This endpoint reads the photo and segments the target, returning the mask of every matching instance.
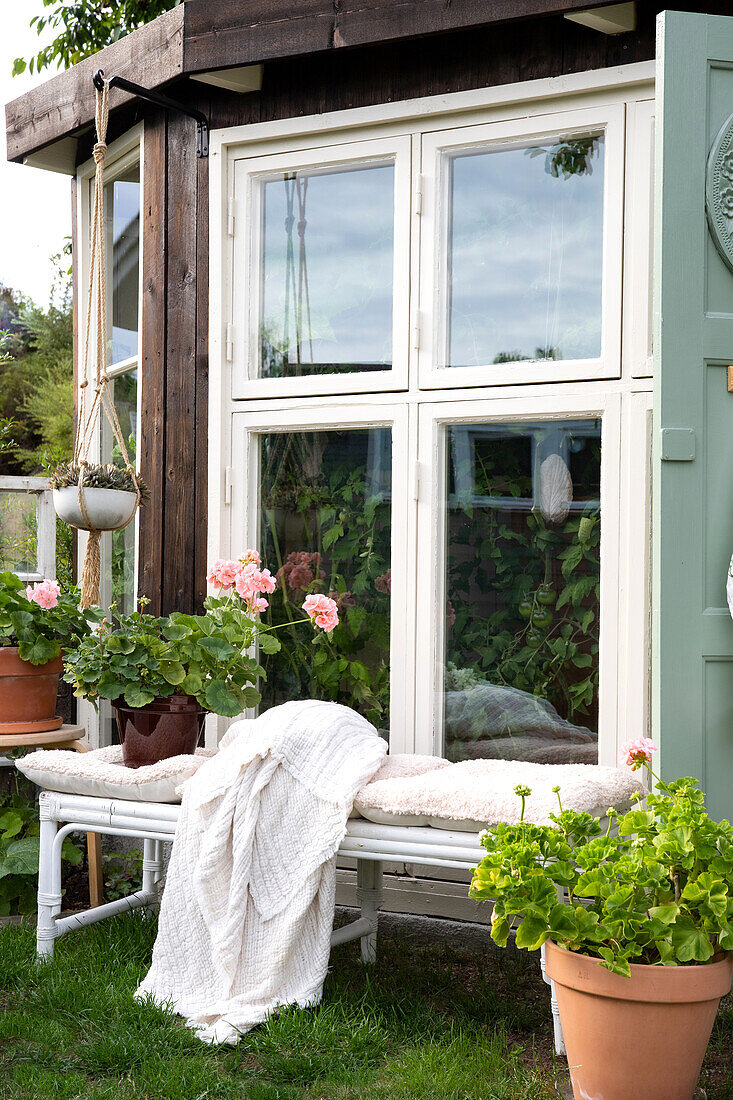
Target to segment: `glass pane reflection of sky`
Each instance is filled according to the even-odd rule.
[[[482,365],[525,359],[579,359],[599,357],[601,349],[604,143],[602,136],[549,142],[541,146],[504,148],[451,156],[444,164],[451,170],[451,223],[449,227],[448,366]]]
[[[352,169],[297,173],[296,179],[282,176],[263,183],[263,254],[261,258],[262,300],[260,374],[265,377],[389,368],[392,360],[392,318],[394,214],[394,165],[383,164]]]
[[[139,165],[135,165],[123,177],[107,185],[106,192],[106,217],[111,220],[111,262],[112,287],[111,364],[121,362],[138,354],[139,249],[140,241],[140,198]]]

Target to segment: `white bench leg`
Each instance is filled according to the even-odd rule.
[[[54,816],[55,804],[54,799],[42,794],[40,798],[40,835],[39,876],[37,900],[38,909],[37,926],[37,955],[41,958],[49,958],[53,955],[55,939],[57,935],[56,918],[61,910],[61,880],[60,851],[58,858],[54,859],[54,840],[57,834],[58,822]]]
[[[372,921],[376,927],[381,900],[382,890],[382,862],[359,859],[357,863],[357,903],[360,909],[361,917]],[[377,930],[361,937],[361,959],[363,964],[368,965],[376,962],[377,942]]]
[[[540,962],[543,979],[550,987],[551,993],[551,1008],[553,1021],[554,1041],[555,1052],[559,1055],[565,1055],[566,1051],[555,988],[555,984],[547,975],[545,969],[545,950],[543,945],[540,955]]]
[[[149,895],[156,895],[158,882],[161,877],[163,869],[162,850],[162,842],[154,839],[144,838],[142,870],[142,892]],[[152,902],[150,907],[157,907],[156,902]]]

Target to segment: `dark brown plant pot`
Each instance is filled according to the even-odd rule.
[[[0,652],[0,734],[20,735],[45,732],[61,728],[62,718],[55,713],[59,678],[63,668],[61,656],[42,665],[34,665],[20,658],[17,647],[1,647]]]
[[[166,698],[157,698],[143,708],[129,708],[121,698],[114,703],[120,738],[123,750],[123,763],[130,768],[139,768],[174,756],[193,754],[202,731],[205,713],[195,698],[187,695],[174,695]]]

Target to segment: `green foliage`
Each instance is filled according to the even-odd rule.
[[[57,605],[49,609],[42,608],[35,602],[26,598],[24,582],[14,572],[2,572],[0,576],[0,646],[17,646],[20,658],[34,665],[43,664],[60,656],[62,645],[66,652],[74,648],[90,632],[89,621],[94,621],[98,610],[88,609],[85,613],[79,610],[79,590],[73,587],[59,592]]]
[[[81,478],[85,487],[94,488],[106,488],[121,491],[136,492],[135,482],[130,471],[126,468],[112,462],[105,464],[88,463],[82,464],[68,463],[64,462],[59,464],[50,476],[51,488],[60,489],[72,486],[78,486]],[[143,501],[149,498],[149,490],[141,478],[137,475],[137,484]]]
[[[13,790],[0,797],[0,917],[21,914],[30,914],[36,912],[36,904],[39,846],[39,823],[36,805],[20,792],[16,772],[13,776]],[[74,866],[82,860],[82,851],[67,837],[62,846],[62,858]]]
[[[58,32],[50,44],[28,59],[16,58],[13,67],[13,76],[27,71],[38,72],[46,68],[68,68],[119,39],[134,29],[145,24],[176,5],[181,0],[75,0],[71,3],[60,0],[43,0],[44,13],[33,17],[30,22],[40,36],[48,27]]]
[[[112,700],[124,699],[129,707],[144,707],[154,699],[179,694],[194,696],[203,709],[232,717],[257,704],[261,698],[254,685],[264,670],[246,653],[268,629],[247,613],[237,596],[227,598],[210,597],[205,600],[205,615],[196,616],[174,613],[168,617],[154,617],[139,611],[120,616],[113,606],[97,631],[89,636],[66,658],[64,679],[74,686],[76,696],[88,698],[96,705],[100,697]],[[269,644],[280,645],[275,638]]]
[[[103,862],[104,896],[106,901],[113,901],[127,896],[140,889],[142,868],[143,852],[139,849],[132,849],[128,851],[105,851],[102,856]]]
[[[501,824],[481,835],[487,854],[474,872],[469,895],[477,899],[495,899],[491,935],[503,947],[514,927],[518,947],[536,951],[548,938],[570,950],[598,958],[606,969],[629,976],[631,962],[659,965],[678,965],[708,962],[717,951],[733,951],[733,828],[726,819],[717,824],[708,817],[696,779],[686,777],[669,784],[658,782],[657,791],[617,820],[617,835],[603,834],[598,820],[588,814],[565,810],[551,816],[553,825]],[[557,887],[567,890],[569,905],[558,903]],[[527,788],[518,789],[523,811]]]

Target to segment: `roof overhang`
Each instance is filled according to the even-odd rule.
[[[107,76],[119,75],[153,90],[184,77],[208,77],[211,84],[219,71],[219,86],[246,91],[258,86],[254,70],[238,79],[230,70],[259,66],[272,60],[419,37],[544,16],[558,15],[605,6],[608,0],[453,0],[343,0],[337,5],[331,0],[189,0],[6,105],[7,159],[72,174],[76,158],[76,139],[93,124],[96,98],[91,76],[101,67]],[[131,101],[130,94],[115,88],[110,94],[111,110]]]

